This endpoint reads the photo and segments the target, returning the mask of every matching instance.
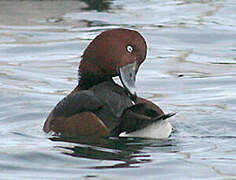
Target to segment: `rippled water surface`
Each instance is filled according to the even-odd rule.
[[[236,0],[169,0],[147,1],[130,0],[98,1],[81,0],[75,1],[2,1],[0,3],[0,136],[1,140],[0,149],[0,179],[145,179],[236,179],[236,29]],[[138,74],[136,87],[138,94],[156,103],[167,112],[179,112],[171,121],[176,130],[168,140],[160,140],[133,138],[115,138],[105,139],[95,144],[77,142],[66,139],[54,139],[42,132],[42,126],[48,114],[55,104],[73,89],[77,82],[77,70],[83,50],[94,37],[104,30],[118,27],[131,28],[139,31],[145,38],[148,44],[148,56],[146,61],[142,66]]]

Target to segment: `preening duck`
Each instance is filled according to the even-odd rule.
[[[84,52],[79,67],[79,79],[78,84],[72,92],[58,103],[49,115],[44,125],[43,130],[47,133],[51,131],[59,135],[73,137],[82,137],[98,138],[110,136],[133,136],[159,138],[166,138],[170,135],[172,128],[170,124],[166,119],[175,114],[165,114],[157,105],[146,99],[137,96],[135,89],[135,85],[136,75],[140,66],[146,58],[147,46],[144,38],[137,31],[126,29],[112,29],[104,32],[97,36],[88,46]],[[123,86],[116,84],[112,78],[118,75]]]

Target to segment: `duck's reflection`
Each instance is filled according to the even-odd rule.
[[[101,160],[109,160],[116,161],[119,163],[109,166],[102,166],[88,167],[91,168],[101,169],[104,168],[119,168],[123,167],[128,168],[126,167],[133,168],[140,166],[137,164],[151,162],[152,160],[150,153],[145,152],[142,150],[146,147],[151,147],[156,148],[165,149],[166,152],[170,151],[172,152],[176,152],[175,143],[172,142],[172,140],[154,140],[138,138],[110,138],[102,139],[94,141],[85,139],[77,139],[58,137],[49,138],[53,141],[59,141],[76,143],[77,145],[70,146],[72,145],[70,144],[67,146],[55,146],[61,149],[63,154],[75,157],[92,159]]]
[[[83,8],[83,10],[95,10],[100,12],[101,11],[105,11],[110,9],[111,2],[108,0],[78,0],[87,4],[87,7]]]

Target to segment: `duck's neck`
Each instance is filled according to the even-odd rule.
[[[92,87],[93,86],[98,84],[104,81],[112,81],[112,78],[110,78],[100,77],[92,73],[87,73],[85,74],[79,73],[79,77],[78,86],[80,90],[86,90]]]

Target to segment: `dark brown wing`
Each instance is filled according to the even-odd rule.
[[[103,106],[101,102],[94,95],[93,91],[88,90],[84,90],[82,91],[78,91],[72,94],[70,94],[58,103],[54,109],[53,112],[54,117],[61,116],[69,117],[78,113],[83,112],[93,112],[97,110]]]
[[[112,81],[105,81],[90,89],[90,90],[94,92],[94,94],[99,101],[103,104],[103,107],[94,113],[104,122],[104,123],[108,128],[111,132],[112,131],[117,127],[119,126],[122,120],[121,115],[122,117],[123,111],[134,104],[132,102],[128,95],[124,92],[124,89],[119,86]]]
[[[108,136],[109,132],[106,126],[101,119],[100,119],[93,113],[100,109],[103,105],[100,102],[94,95],[92,91],[78,91],[70,94],[57,104],[53,110],[48,117],[45,123],[43,128],[45,132],[53,131],[64,136],[90,136],[97,137]]]
[[[57,132],[63,135],[76,135],[81,136],[81,134],[86,136],[85,129],[92,134],[92,127],[96,129],[98,125],[101,129],[100,136],[105,132],[110,133],[114,129],[119,126],[122,120],[121,116],[125,109],[132,106],[132,102],[128,96],[121,87],[117,85],[111,81],[107,81],[97,85],[93,87],[88,90],[82,90],[74,91],[57,104],[57,105],[51,113],[45,123],[44,127],[44,131],[47,132],[52,131]],[[88,118],[84,114],[85,111]],[[87,127],[91,127],[91,128],[84,128]]]
[[[90,89],[94,92],[94,94],[99,100],[102,104],[106,106],[106,110],[109,111],[110,111],[111,115],[116,117],[119,118],[123,113],[125,109],[133,105],[133,104],[130,98],[124,90],[123,88],[116,84],[112,81],[106,81],[104,82],[99,84]]]
[[[122,116],[122,122],[121,122],[119,127],[118,127],[112,131],[112,134],[116,136],[117,135],[123,132],[129,133],[132,132],[142,129],[148,126],[157,121],[164,120],[176,114],[174,113],[164,114],[162,110],[157,106],[153,103],[149,101],[142,98],[139,98],[139,99],[138,103],[132,106],[127,108],[124,112]]]

